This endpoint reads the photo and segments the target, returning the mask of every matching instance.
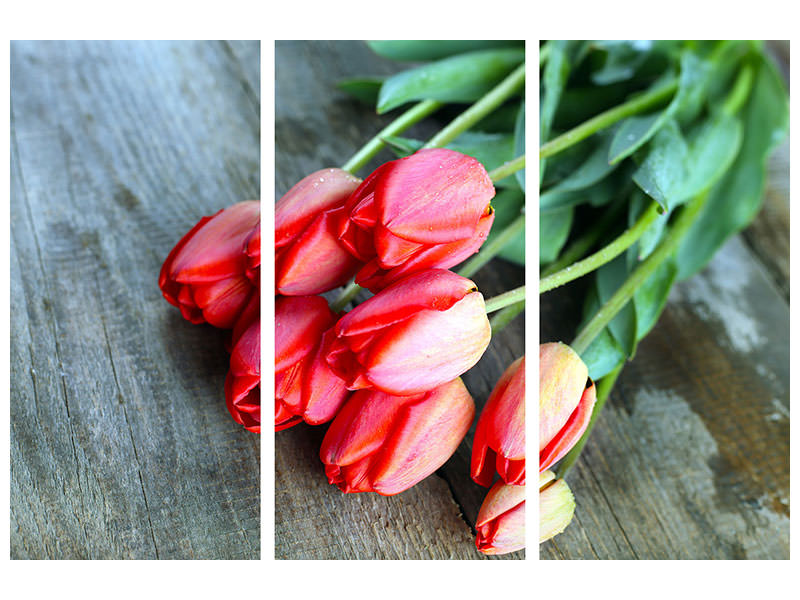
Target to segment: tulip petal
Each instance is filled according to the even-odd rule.
[[[275,302],[275,372],[285,370],[312,352],[323,334],[335,322],[335,317],[328,306],[327,301],[319,296],[301,296],[297,297],[278,297]]]
[[[342,169],[330,168],[312,173],[293,186],[275,205],[275,248],[283,248],[295,240],[321,212],[341,207],[360,183],[360,180]]]
[[[246,266],[246,255],[243,251],[244,241],[260,219],[260,203],[256,201],[244,201],[229,207],[217,213],[201,226],[193,228],[180,242],[181,247],[173,257],[167,273],[172,280],[182,283],[208,283],[235,273],[244,273]]]
[[[342,285],[352,278],[361,265],[336,238],[336,224],[341,213],[340,209],[317,215],[308,226],[276,260],[275,282],[277,292],[284,295],[301,296],[323,293]]]
[[[437,148],[421,150],[412,155],[394,162],[394,166],[381,177],[375,188],[375,201],[380,222],[396,236],[410,241],[422,243],[444,243],[470,238],[474,232],[480,217],[485,211],[495,193],[494,187],[483,166],[473,158],[448,149]]]
[[[553,480],[548,476],[546,484],[542,484],[540,478],[539,505],[539,544],[562,532],[570,522],[574,514],[575,506],[574,496],[564,479]]]
[[[539,363],[539,431],[540,451],[553,440],[575,410],[581,398],[588,379],[588,369],[578,355],[568,345],[561,343],[540,344]]]
[[[460,263],[479,250],[486,239],[491,228],[494,218],[494,210],[488,210],[485,215],[481,217],[474,235],[468,240],[460,240],[450,243],[430,245],[425,246],[400,264],[388,269],[382,267],[377,258],[370,261],[360,269],[355,278],[357,284],[375,293],[385,288],[389,285],[411,274],[432,268],[447,269]]]
[[[437,470],[451,457],[466,434],[474,418],[475,409],[473,400],[460,378],[436,388],[417,401],[404,403],[403,410],[396,415],[392,428],[370,471],[372,489],[382,495],[393,495],[406,490]]]
[[[392,394],[405,395],[423,392],[458,377],[478,362],[490,341],[491,331],[486,315],[483,297],[479,292],[471,292],[446,311],[427,310],[418,312],[413,316],[378,334],[363,365],[365,377],[377,388]]]
[[[540,453],[540,472],[548,468],[559,460],[576,444],[587,427],[589,423],[596,399],[596,392],[594,383],[589,379],[588,384],[575,410],[562,429]]]
[[[490,490],[481,506],[476,522],[476,546],[482,553],[490,555],[507,553],[519,550],[525,547],[525,486],[508,485],[499,480]]]
[[[358,306],[339,320],[336,326],[337,336],[351,336],[380,330],[414,315],[423,309],[445,311],[477,288],[473,282],[454,273],[439,269],[432,269],[412,275],[397,282]]]

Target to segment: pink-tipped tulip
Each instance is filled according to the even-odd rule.
[[[244,330],[233,347],[231,355],[230,369],[225,382],[226,405],[235,421],[247,429],[260,434],[260,319],[256,318]]]
[[[330,421],[350,394],[343,380],[332,372],[324,359],[324,354],[333,338],[332,325],[337,321],[324,298],[317,296],[303,297],[280,297],[276,299],[275,310],[276,327],[275,332],[275,431],[282,430],[304,421],[313,425]]]
[[[496,384],[478,420],[472,452],[471,467],[471,477],[477,483],[486,487],[492,486],[495,469],[505,484],[525,485],[525,359],[521,357],[512,363],[506,370]]]
[[[381,392],[361,390],[352,395],[332,422],[323,440],[320,456],[330,483],[336,485],[345,493],[362,492],[375,492],[382,495],[394,495],[411,487],[441,467],[455,451],[472,423],[475,411],[473,399],[459,378],[427,392],[413,396],[394,397]]]
[[[457,264],[478,250],[488,235],[495,215],[489,203],[496,192],[484,167],[476,159],[451,150],[438,148],[421,150],[410,156],[386,163],[371,174],[347,200],[338,230],[341,241],[355,257],[367,264],[356,274],[356,283],[375,292],[408,275],[431,268],[448,268]]]
[[[476,542],[477,549],[484,554],[491,555],[503,554],[523,549],[525,545],[525,486],[505,484],[499,479],[490,490],[480,508],[477,519],[476,526],[477,533]]]
[[[432,269],[402,279],[358,306],[338,321],[334,329],[336,337],[327,355],[327,362],[335,372],[345,380],[349,389],[373,389],[400,396],[424,392],[454,379],[476,364],[489,344],[491,333],[483,298],[472,281],[448,271]]]
[[[563,532],[572,519],[575,509],[575,502],[574,497],[566,482],[562,479],[556,480],[554,472],[547,471],[540,473],[539,492],[539,544]]]
[[[296,296],[317,294],[336,288],[351,279],[362,263],[351,255],[338,239],[338,224],[343,213],[343,205],[352,192],[358,187],[360,180],[344,170],[331,168],[318,171],[306,177],[294,186],[277,202],[275,210],[275,270],[276,292],[283,295]]]
[[[166,300],[181,309],[182,316],[193,323],[207,323],[222,328],[232,328],[253,294],[258,294],[258,288],[251,279],[257,278],[257,272],[248,263],[249,254],[256,251],[255,242],[251,235],[260,222],[260,204],[257,200],[238,203],[221,211],[210,217],[203,217],[179,242],[169,254],[162,267],[159,278],[159,286]],[[260,247],[260,234],[257,241]]]
[[[596,398],[595,385],[588,377],[588,369],[576,352],[566,344],[560,343],[540,344],[539,368],[540,372],[539,389],[540,404],[539,411],[540,473],[561,459],[578,441],[588,425]]]

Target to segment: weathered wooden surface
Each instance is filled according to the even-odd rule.
[[[311,427],[303,424],[276,434],[275,448],[276,558],[357,559],[401,558],[479,559],[484,557],[474,549],[474,521],[486,491],[469,480],[469,461],[474,424],[454,456],[438,472],[407,491],[389,498],[373,494],[345,494],[328,484],[317,453],[327,426]],[[304,176],[323,167],[340,166],[365,142],[398,113],[380,116],[336,90],[335,82],[348,77],[393,73],[403,68],[399,64],[379,58],[360,42],[277,42],[276,49],[276,199]],[[494,338],[482,360],[463,377],[480,411],[492,388],[508,364],[524,353],[524,316],[520,316]],[[496,259],[473,278],[486,298],[524,283],[524,270]],[[433,122],[409,131],[424,139],[437,129]],[[371,166],[396,157],[385,150]],[[498,558],[524,558],[523,550]],[[371,171],[369,167],[359,173],[363,176]]]
[[[259,558],[260,554],[259,438],[231,420],[224,403],[223,383],[229,365],[222,330],[189,324],[162,297],[157,285],[158,270],[170,249],[199,218],[237,201],[259,197],[259,42],[63,42],[15,42],[11,46],[11,437],[10,553],[12,558],[101,559]]]
[[[540,559],[789,559],[789,241],[788,141],[773,155],[764,208],[750,229],[728,241],[701,273],[674,288],[658,324],[640,344],[633,360],[624,368],[582,456],[566,478],[578,501],[575,517],[564,533],[540,546]],[[580,282],[541,296],[541,341],[571,340],[579,313]]]

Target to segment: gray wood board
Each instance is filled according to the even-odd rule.
[[[344,494],[327,483],[318,451],[327,426],[311,427],[304,424],[275,434],[275,495],[276,501],[275,558],[354,559],[484,559],[474,548],[474,521],[487,490],[469,480],[469,463],[474,424],[454,456],[438,472],[407,491],[390,498],[374,494]],[[278,198],[304,176],[316,170],[343,164],[357,149],[399,113],[377,116],[374,110],[347,97],[336,89],[336,82],[349,77],[395,73],[407,66],[377,57],[361,42],[276,42],[276,138],[275,193]],[[520,316],[494,338],[482,360],[463,377],[479,412],[506,366],[524,353],[524,315]],[[486,298],[524,283],[524,269],[495,259],[473,278]],[[411,136],[426,139],[440,128],[432,118],[407,132]],[[360,175],[368,174],[371,167],[397,157],[385,149]],[[496,558],[524,558],[524,550]]]
[[[201,218],[235,202],[259,197],[259,42],[12,42],[11,47],[11,439],[10,549],[12,558],[101,559],[259,558],[260,554],[259,437],[236,425],[225,408],[223,385],[228,366],[224,331],[188,323],[162,298],[156,278],[169,249]]]
[[[577,500],[575,517],[565,532],[540,546],[540,559],[787,559],[789,555],[789,437],[788,174],[788,144],[780,148],[772,158],[764,209],[748,230],[728,241],[704,270],[674,288],[658,324],[640,344],[633,360],[626,365],[579,461],[566,478]],[[541,296],[541,341],[571,340],[580,310],[580,281]],[[765,258],[765,248],[776,249],[777,255]]]

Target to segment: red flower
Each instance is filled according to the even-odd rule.
[[[596,396],[594,383],[588,377],[588,369],[576,352],[564,343],[548,343],[540,345],[539,368],[540,372],[539,391],[540,400],[539,415],[540,462],[539,467],[541,473],[562,458],[578,441],[588,425],[595,402]]]
[[[277,293],[292,296],[317,294],[336,288],[351,279],[361,265],[338,240],[337,225],[341,217],[345,201],[360,183],[359,179],[340,169],[326,169],[311,174],[292,187],[276,204],[275,215],[275,277]]]
[[[495,216],[489,202],[496,192],[483,166],[473,158],[448,149],[424,149],[410,156],[384,164],[373,172],[347,200],[339,227],[340,239],[353,255],[366,264],[356,275],[356,283],[376,292],[403,277],[430,268],[447,268],[457,264],[478,250],[487,236]]]
[[[248,266],[249,253],[255,252],[256,243],[251,236],[260,219],[260,204],[257,200],[239,203],[220,211],[211,217],[203,217],[179,242],[169,254],[162,267],[159,278],[159,286],[166,300],[179,308],[184,317],[193,323],[207,322],[219,328],[232,328],[253,294],[258,294],[258,287],[253,285],[251,279],[257,278],[257,271]],[[260,256],[260,233],[257,244]]]
[[[522,357],[512,363],[503,374],[495,386],[478,420],[472,452],[471,467],[471,477],[477,483],[486,487],[491,486],[495,470],[495,466],[504,483],[525,486],[525,361]]]
[[[260,433],[260,318],[256,318],[243,331],[233,347],[231,355],[230,368],[225,383],[226,403],[229,411],[236,422],[242,425],[247,429],[256,433]]]
[[[473,400],[460,378],[415,396],[395,397],[376,391],[360,391],[353,394],[333,421],[324,438],[320,452],[320,456],[330,483],[336,485],[345,493],[360,492],[376,492],[382,495],[393,495],[408,489],[438,469],[453,454],[469,428],[475,413]]]
[[[513,485],[506,485],[499,479],[490,490],[480,508],[476,524],[477,535],[476,540],[476,546],[479,551],[488,555],[503,554],[519,550],[525,547],[525,486]]]
[[[472,281],[445,270],[432,269],[402,279],[358,306],[338,321],[334,329],[336,338],[332,343],[326,358],[332,369],[346,381],[349,389],[375,389],[394,395],[411,395],[430,390],[456,378],[477,363],[489,343],[491,334],[483,298]]]
[[[350,394],[343,380],[332,372],[324,359],[324,354],[333,337],[332,325],[337,321],[324,298],[317,296],[302,297],[280,297],[275,300],[275,431],[285,429],[303,421],[313,425],[324,423],[332,419]]]

